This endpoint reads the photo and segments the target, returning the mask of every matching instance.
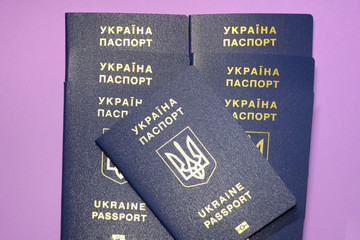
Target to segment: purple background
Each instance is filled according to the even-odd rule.
[[[360,63],[360,0],[336,1],[304,0],[293,1],[285,0],[207,1],[181,0],[174,2],[168,0],[150,1],[145,0],[111,1],[98,0],[84,1],[62,1],[48,0],[28,1],[0,0],[0,125],[1,129],[0,148],[1,157],[0,174],[0,239],[34,239],[38,240],[60,239],[60,216],[62,160],[63,85],[65,73],[65,12],[114,12],[191,14],[220,13],[311,13],[314,18],[314,56],[316,63],[314,118],[313,125],[310,164],[308,196],[304,240],[321,239],[360,239],[360,186],[360,122],[360,81],[359,77]]]

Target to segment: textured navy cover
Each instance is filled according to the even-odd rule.
[[[311,15],[303,14],[211,14],[207,15],[190,15],[191,52],[230,52],[260,54],[276,54],[306,56],[312,56],[312,45],[313,19]],[[257,39],[259,45],[241,46],[239,44],[245,45],[242,39],[250,39]],[[231,39],[231,44],[235,38],[238,42],[229,47],[224,47],[223,39]],[[270,40],[270,44],[263,46],[260,43],[265,39],[277,39],[275,40]],[[268,27],[267,34],[261,34],[261,26]],[[229,33],[223,34],[227,32],[224,27],[231,27]],[[270,32],[272,26],[274,26],[276,33]],[[240,27],[246,27],[246,31],[240,31]],[[260,27],[257,32],[257,25]],[[274,46],[271,45],[274,41]],[[249,28],[252,27],[254,31]]]
[[[200,70],[219,96],[223,99],[223,105],[227,107],[231,113],[247,112],[265,112],[277,114],[275,122],[270,119],[257,121],[249,119],[244,120],[238,119],[239,123],[249,135],[256,145],[262,141],[262,144],[258,145],[263,147],[262,151],[264,156],[274,168],[295,196],[297,200],[297,206],[254,235],[251,239],[302,239],[303,226],[305,215],[305,211],[310,144],[313,100],[313,93],[312,88],[313,84],[314,64],[313,59],[309,57],[301,57],[235,54],[194,54],[194,64]],[[262,88],[226,87],[225,80],[229,78],[250,79],[275,79],[279,80],[278,87]],[[249,67],[278,68],[280,76],[236,75],[228,75],[228,66]],[[233,103],[227,104],[231,99],[248,101],[260,99],[262,101],[276,102],[277,108],[268,109],[254,108],[246,106],[240,107]]]
[[[189,68],[152,96],[152,101],[146,103],[128,118],[120,120],[106,133],[97,139],[97,143],[112,160],[162,223],[176,239],[245,239],[295,205],[295,199],[269,164],[263,158],[251,140],[223,106],[212,90],[194,67]],[[230,195],[229,189],[238,190],[234,195]],[[146,142],[142,136],[146,136]]]
[[[152,52],[173,53],[188,54],[188,18],[184,15],[143,14],[107,13],[66,13],[66,41],[68,50],[76,48],[88,48],[93,50],[104,49],[110,49],[114,51],[129,51]],[[132,46],[127,46],[123,39],[130,39]],[[100,39],[106,38],[106,46],[100,44]],[[140,44],[141,38],[145,41]]]
[[[158,87],[168,82],[173,74],[189,65],[188,55],[129,52],[118,52],[106,50],[91,51],[86,49],[73,49],[69,52],[68,59],[67,79],[65,86],[64,132],[63,155],[62,215],[61,225],[61,239],[119,239],[123,236],[127,239],[172,239],[171,235],[165,229],[147,207],[118,171],[96,145],[94,140],[121,117],[125,117],[140,105],[150,100],[149,95]],[[132,77],[146,77],[151,78],[150,85],[147,85],[147,81],[141,85],[123,84],[99,82],[99,75],[126,75]],[[144,65],[144,71],[148,65],[151,65],[151,72],[134,72],[123,71],[127,63],[132,69],[133,63]],[[101,63],[114,63],[115,70],[118,62],[122,67],[119,72],[107,67],[102,70]],[[121,204],[133,203],[137,204],[137,210],[122,209]],[[124,218],[118,221],[119,216]]]

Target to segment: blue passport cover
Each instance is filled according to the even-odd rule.
[[[212,85],[216,92],[223,100],[223,104],[233,115],[248,134],[265,158],[274,168],[295,196],[297,200],[297,206],[254,235],[250,239],[302,239],[303,226],[305,213],[311,130],[313,99],[314,60],[309,57],[301,57],[269,55],[223,54],[213,54],[195,53],[194,58],[194,64],[203,74],[208,82]],[[272,114],[270,118],[265,119],[266,114]],[[250,80],[254,80],[251,87]],[[265,81],[259,86],[259,82]]]
[[[190,15],[190,22],[191,53],[200,52],[216,52],[262,54],[275,54],[305,56],[312,56],[312,45],[313,19],[311,15],[305,14],[210,14],[206,15]]]
[[[168,53],[188,54],[188,17],[184,15],[147,14],[110,13],[66,13],[66,35],[67,49],[70,50],[76,48],[103,49],[110,49],[113,51],[130,51]]]
[[[189,59],[187,55],[156,53],[126,52],[118,52],[107,50],[72,49],[68,51],[67,78],[65,85],[63,163],[61,239],[173,239],[170,235],[151,212],[146,205],[130,186],[124,177],[101,150],[95,145],[95,139],[108,129],[116,120],[127,116],[135,109],[150,100],[149,96],[158,87],[168,82],[172,75],[189,65]]]
[[[251,140],[223,106],[220,100],[194,67],[189,67],[183,72],[156,92],[152,97],[152,101],[146,103],[128,118],[120,120],[106,133],[97,139],[97,143],[121,171],[134,189],[139,194],[162,223],[176,239],[245,239],[294,206],[295,199],[280,178],[263,158]]]

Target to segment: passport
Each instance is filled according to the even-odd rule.
[[[147,52],[170,53],[188,54],[188,17],[184,15],[148,14],[109,13],[66,13],[66,41],[67,51],[77,48],[86,48],[95,50],[102,49],[109,49],[116,52],[127,51]]]
[[[280,55],[221,53],[194,53],[192,56],[193,65],[199,69],[216,90],[216,92],[236,92],[234,93],[252,92],[272,94],[279,94],[289,92],[313,92],[314,80],[314,59],[310,57],[292,56]]]
[[[149,209],[144,202],[129,185],[124,177],[95,143],[95,139],[104,132],[120,118],[126,118],[134,109],[151,100],[150,96],[158,87],[167,83],[172,75],[189,65],[189,59],[186,53],[167,53],[164,48],[157,50],[165,52],[119,51],[111,48],[101,49],[76,47],[72,44],[68,44],[67,53],[64,114],[63,160],[62,204],[61,215],[61,239],[131,239],[173,239]],[[87,32],[92,27],[83,26],[77,34],[83,34],[89,42],[98,38]],[[92,15],[70,14],[70,18],[76,16],[81,18]],[[70,34],[66,36],[69,41],[76,35]]]
[[[314,96],[313,92],[314,60],[310,57],[269,55],[224,54],[194,53],[194,64],[201,72],[223,102],[223,106],[228,109],[233,116],[244,129],[262,154],[264,158],[270,163],[295,196],[297,200],[297,206],[254,235],[250,239],[302,239],[303,226],[305,215],[307,184],[309,161],[312,115]],[[260,74],[260,65],[263,73],[267,70],[268,74]],[[252,79],[253,85],[249,86]],[[239,82],[235,87],[235,81]],[[263,80],[263,84],[258,85]]]
[[[171,73],[175,70],[177,70],[189,65],[189,57],[185,54],[163,53],[122,52],[120,53],[109,50],[102,50],[92,51],[88,49],[80,49],[75,49],[68,53],[67,81],[76,82],[86,82],[111,87],[121,86],[122,89],[137,89],[134,91],[141,91],[146,92],[148,88],[154,89],[168,81],[167,74]]]
[[[63,177],[62,190],[61,239],[122,239],[166,239],[173,239],[153,215],[146,205],[133,190],[121,173],[116,169],[108,158],[99,149],[94,143],[95,139],[109,128],[114,122],[116,118],[98,115],[99,103],[98,96],[121,96],[119,87],[112,88],[86,83],[78,83],[69,81],[65,83],[66,97],[64,123]],[[117,107],[111,112],[123,112],[121,108]]]
[[[311,15],[305,14],[208,14],[206,15],[190,15],[190,22],[191,53],[202,52],[215,52],[238,53],[261,54],[274,54],[304,56],[312,56],[312,47],[313,19]]]
[[[170,82],[157,90],[151,97],[152,101],[146,102],[128,117],[119,121],[108,131],[95,141],[122,173],[131,185],[175,239],[246,239],[295,205],[295,198],[267,161],[264,161],[262,156],[251,140],[223,105],[195,67],[189,67]]]

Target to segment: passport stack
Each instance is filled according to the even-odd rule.
[[[173,239],[170,235],[126,181],[124,177],[95,143],[95,139],[110,128],[119,119],[125,117],[141,105],[151,100],[149,96],[155,89],[169,81],[173,75],[189,65],[188,50],[188,17],[178,15],[107,14],[68,13],[66,17],[66,33],[67,65],[65,89],[64,130],[61,239]]]
[[[68,13],[66,17],[66,67],[64,125],[62,212],[61,239],[70,239],[213,239],[271,239],[301,239],[305,209],[313,98],[314,62],[312,58],[312,17],[308,15],[276,14],[243,14],[193,15],[188,18],[183,15],[92,13]],[[132,139],[127,129],[141,117],[150,112],[163,100],[175,95],[186,105],[186,121],[168,125],[165,117],[157,130],[162,132],[142,139],[146,147]],[[226,218],[220,206],[218,216],[215,211],[209,213],[205,201],[209,204],[228,190],[236,191],[243,206]],[[96,146],[95,139],[105,133],[98,141],[105,153]],[[297,206],[280,216],[294,205],[295,200],[290,192],[295,195]],[[199,70],[204,78],[192,67],[188,67],[190,62]],[[172,152],[187,148],[178,156]],[[261,192],[268,198],[267,202],[256,192]],[[203,120],[207,112],[211,120]],[[227,140],[232,148],[224,147]],[[250,192],[256,194],[251,202]],[[141,123],[138,130],[146,127]],[[183,162],[180,156],[187,156]]]
[[[251,239],[302,239],[306,200],[312,118],[314,73],[314,61],[312,57],[312,44],[313,20],[311,15],[277,14],[221,14],[219,15],[198,15],[190,16],[192,63],[200,70],[222,100],[224,105],[231,113],[248,134],[265,158],[276,171],[295,196],[297,201],[297,206],[251,237]]]

